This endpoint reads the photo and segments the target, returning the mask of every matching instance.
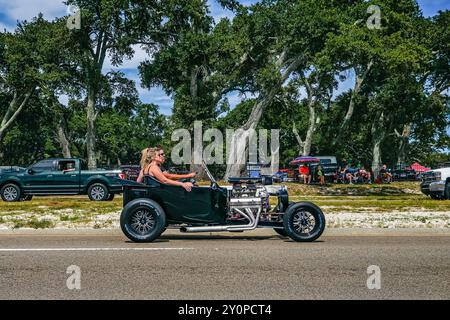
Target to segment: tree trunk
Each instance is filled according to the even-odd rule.
[[[95,121],[96,117],[95,108],[95,94],[92,89],[88,94],[87,111],[87,129],[86,140],[88,168],[91,170],[95,170],[97,167],[97,161],[95,147],[96,140],[95,127]]]
[[[232,138],[232,147],[234,145],[228,156],[226,172],[224,178],[226,181],[229,177],[240,176],[245,166],[247,156],[246,151],[247,150],[246,141],[250,133],[250,129],[256,129],[257,126],[266,107],[270,104],[282,85],[296,69],[297,69],[301,62],[300,58],[295,58],[282,73],[278,82],[272,86],[270,90],[261,92],[260,97],[254,107],[246,123],[239,129],[235,133]],[[281,70],[287,59],[287,50],[285,49],[280,55],[276,63],[278,70]]]
[[[67,138],[65,127],[64,120],[60,120],[57,124],[57,132],[58,140],[62,149],[62,153],[64,158],[72,158],[71,153],[69,145],[69,142]]]
[[[372,124],[371,132],[372,138],[372,169],[374,173],[374,177],[377,177],[382,164],[381,144],[386,136],[386,132],[384,128],[384,115],[382,112],[379,117],[375,117],[374,121]]]
[[[399,136],[400,140],[398,152],[398,156],[397,163],[400,167],[406,164],[407,152],[408,151],[409,139],[411,132],[412,127],[412,123],[408,123],[403,126],[403,130],[401,135]]]
[[[335,139],[335,144],[340,142],[348,129],[350,124],[350,121],[354,113],[355,101],[360,92],[363,83],[371,69],[373,65],[373,61],[370,61],[363,72],[362,71],[358,72],[356,67],[354,69],[356,78],[354,87],[351,96],[348,108],[345,116],[341,125],[339,129],[338,134]]]
[[[315,102],[314,100],[310,100],[308,104],[309,116],[309,124],[303,147],[302,156],[306,156],[310,155],[311,151],[312,141],[315,130],[316,130],[317,118],[315,106]]]
[[[235,131],[231,138],[231,150],[229,150],[226,173],[225,172],[224,180],[226,180],[230,177],[239,177],[244,170],[247,159],[247,141],[251,133],[251,130],[255,130],[261,118],[263,110],[271,103],[278,89],[272,89],[269,93],[256,103],[245,125]]]

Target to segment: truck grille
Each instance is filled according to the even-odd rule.
[[[427,183],[433,182],[438,180],[436,176],[435,177],[435,172],[427,172],[422,174],[422,182]]]

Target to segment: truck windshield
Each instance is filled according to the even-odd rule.
[[[54,170],[54,164],[53,160],[44,160],[37,163],[32,166],[32,169],[37,172],[47,171],[51,171]]]

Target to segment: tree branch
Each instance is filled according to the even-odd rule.
[[[300,147],[303,148],[304,144],[304,143],[301,138],[296,127],[295,121],[293,121],[293,130],[292,128],[295,137]]]
[[[17,117],[20,113],[28,101],[35,89],[36,88],[31,88],[25,95],[25,96],[20,105],[12,115],[9,119],[4,118],[2,122],[1,131],[3,131],[7,129]],[[6,122],[3,121],[7,120],[6,121]]]

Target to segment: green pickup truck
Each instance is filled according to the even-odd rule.
[[[91,200],[96,201],[102,201],[113,200],[114,195],[122,192],[123,182],[125,178],[125,174],[119,170],[87,170],[86,164],[83,160],[75,158],[70,159],[64,158],[57,158],[53,159],[45,159],[34,164],[27,168],[15,167],[4,168],[0,169],[0,195],[3,200],[8,202],[26,200],[31,200],[33,195],[88,195]]]

